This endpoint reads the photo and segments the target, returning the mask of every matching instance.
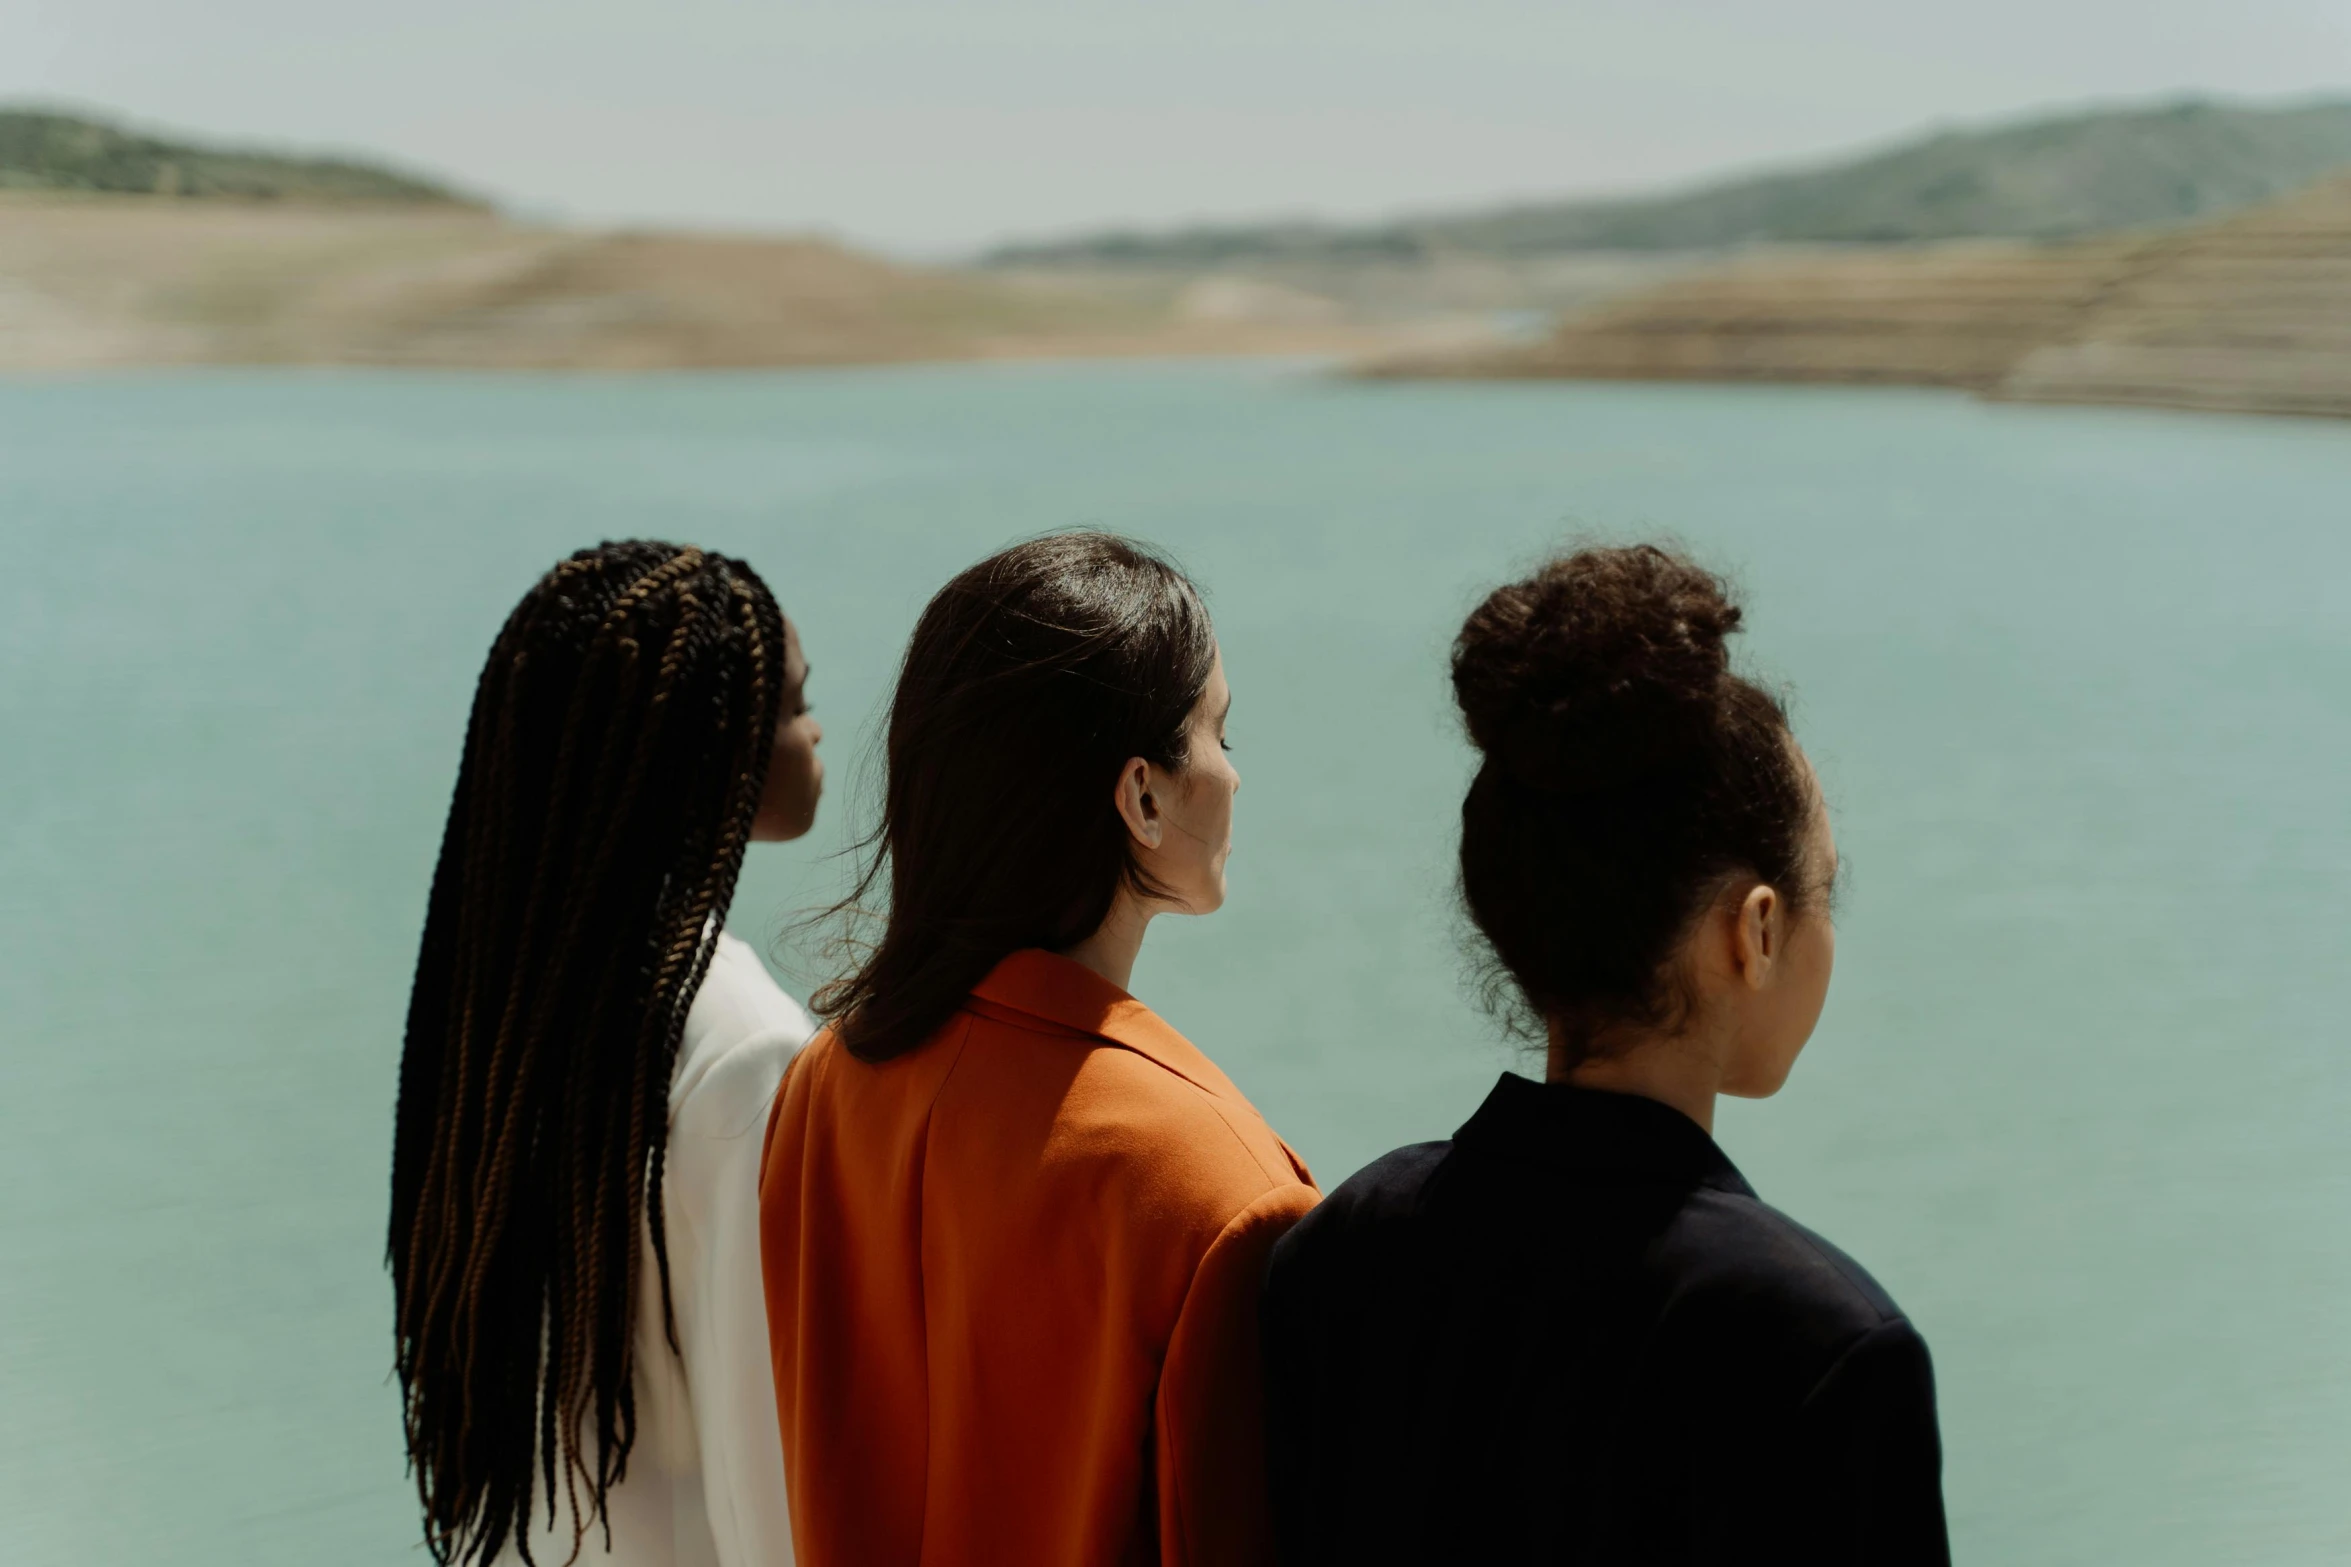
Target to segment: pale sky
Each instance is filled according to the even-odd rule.
[[[1878,142],[1931,126],[2060,105],[2198,92],[2257,97],[2351,91],[2351,0],[1743,0],[1192,0],[1184,4],[1063,0],[376,0],[0,0],[0,97],[100,106],[161,127],[282,144],[378,152],[469,184],[529,212],[569,219],[828,232],[909,255],[948,256],[1001,238],[1214,218],[1375,216],[1490,200],[1636,189]]]

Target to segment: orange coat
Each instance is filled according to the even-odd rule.
[[[857,1061],[826,1032],[796,1060],[770,1121],[761,1185],[762,1245],[775,1380],[800,1567],[1092,1567],[1137,1561],[1241,1567],[1272,1560],[1264,1478],[1256,1303],[1271,1245],[1319,1198],[1305,1167],[1213,1063],[1141,1004],[1075,962],[1033,949],[1007,957],[928,1043],[881,1066]]]

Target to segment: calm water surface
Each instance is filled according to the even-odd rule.
[[[1973,1563],[2339,1563],[2351,1558],[2351,649],[2351,430],[2334,426],[1990,407],[1939,396],[1605,387],[1348,387],[1294,368],[1122,366],[609,380],[262,374],[0,383],[0,1017],[0,1559],[27,1567],[418,1562],[397,1437],[381,1233],[397,1024],[477,661],[516,594],[565,549],[612,535],[685,537],[749,556],[803,627],[836,784],[817,843],[755,854],[734,924],[757,939],[834,886],[874,707],[926,590],[978,554],[1032,530],[1101,523],[1164,541],[1210,586],[1233,682],[1242,796],[1229,909],[1155,931],[1136,988],[1225,1065],[1330,1184],[1391,1144],[1447,1134],[1515,1055],[1464,1002],[1445,869],[1466,752],[1447,717],[1442,649],[1478,589],[1570,534],[1670,532],[1735,570],[1752,596],[1752,659],[1792,685],[1855,872],[1828,1017],[1781,1099],[1727,1109],[1721,1137],[1760,1189],[1871,1264],[1936,1349],[1957,1550]]]

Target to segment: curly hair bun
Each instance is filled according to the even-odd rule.
[[[1514,783],[1543,792],[1580,793],[1618,788],[1639,780],[1693,744],[1703,743],[1730,675],[1726,638],[1740,626],[1741,610],[1717,576],[1655,546],[1587,549],[1553,560],[1532,576],[1497,589],[1469,616],[1455,642],[1452,657],[1453,688],[1473,743]]]

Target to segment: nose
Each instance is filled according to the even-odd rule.
[[[823,738],[823,729],[819,722],[811,718],[808,725],[809,733],[809,742],[812,747],[820,743]]]

